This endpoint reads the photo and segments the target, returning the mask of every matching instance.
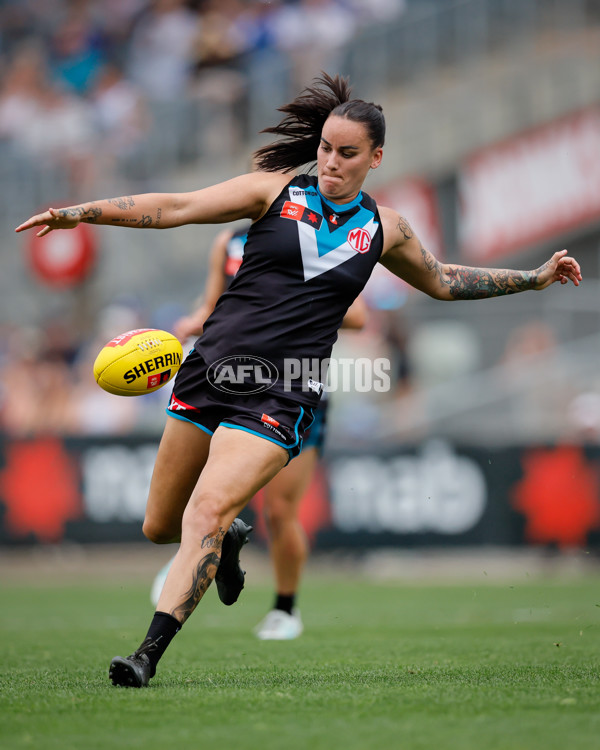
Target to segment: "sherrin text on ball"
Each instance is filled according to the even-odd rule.
[[[177,372],[181,364],[183,355],[181,343],[173,334],[163,330],[150,328],[132,330],[116,336],[103,347],[95,360],[93,369],[96,381],[102,389],[114,395],[127,396],[136,396],[154,392],[170,381]]]

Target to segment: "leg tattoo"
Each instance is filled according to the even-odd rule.
[[[184,601],[169,612],[170,615],[175,618],[183,624],[195,609],[198,603],[212,582],[214,578],[219,565],[220,559],[219,555],[215,552],[210,552],[200,560],[193,575],[192,584],[185,594]]]

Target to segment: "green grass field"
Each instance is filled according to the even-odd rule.
[[[223,608],[213,589],[172,644],[147,690],[112,688],[106,673],[111,656],[130,653],[145,634],[151,613],[147,588],[138,583],[71,585],[1,585],[0,746],[4,750],[23,748],[50,749],[143,748],[147,750],[192,747],[245,750],[386,749],[499,749],[590,750],[600,744],[600,587],[597,579],[523,584],[400,585],[308,577],[303,587],[301,605],[307,632],[296,642],[258,642],[250,631],[271,602],[271,588],[249,584],[237,605]]]

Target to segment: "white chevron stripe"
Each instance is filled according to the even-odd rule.
[[[337,266],[355,256],[358,252],[351,247],[347,241],[338,246],[333,248],[323,255],[319,255],[317,240],[317,230],[309,225],[299,221],[297,222],[304,274],[304,280],[307,281]],[[380,224],[372,218],[362,227],[373,238]],[[306,196],[294,196],[293,200],[307,207]],[[326,235],[326,220],[323,224],[325,237]]]
[[[305,282],[335,267],[357,255],[357,251],[351,247],[347,241],[319,257],[315,228],[301,222],[297,222],[298,227]],[[378,223],[371,218],[363,228],[373,237],[378,227]]]

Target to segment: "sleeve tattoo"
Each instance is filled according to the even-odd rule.
[[[447,286],[452,298],[459,300],[471,300],[508,295],[528,290],[534,289],[538,272],[497,269],[486,269],[461,266],[443,266],[427,251],[421,247],[421,251],[426,268],[436,274],[441,285]]]

